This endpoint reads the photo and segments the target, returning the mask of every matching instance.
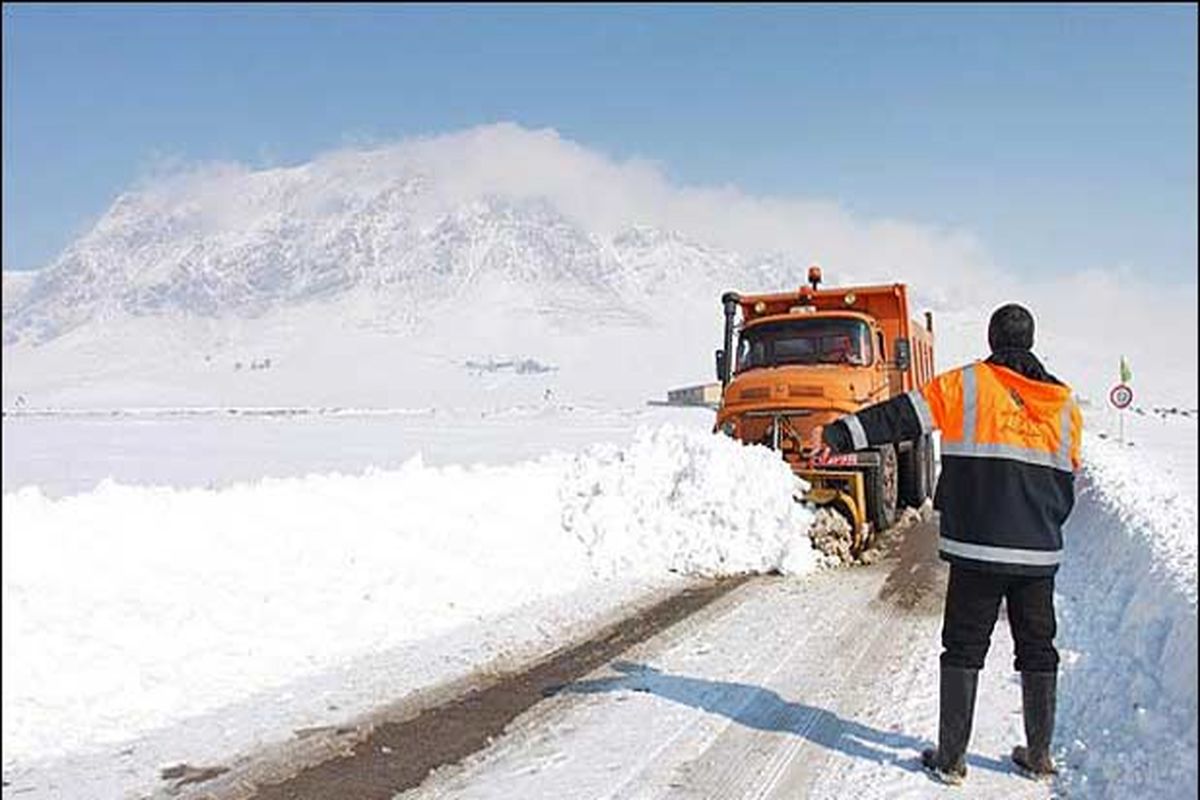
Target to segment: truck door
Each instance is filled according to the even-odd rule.
[[[891,376],[892,370],[887,358],[888,354],[886,349],[884,336],[882,331],[875,329],[875,363],[876,367],[871,390],[872,397],[878,398],[882,395],[886,397],[891,395],[892,380]]]
[[[885,346],[885,338],[882,331],[876,331],[877,345],[884,371],[888,397],[894,397],[905,392],[903,380],[904,376],[904,371],[896,368],[895,362],[890,358],[891,354]]]

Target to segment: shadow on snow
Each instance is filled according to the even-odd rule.
[[[618,661],[611,665],[622,676],[576,682],[556,688],[549,693],[599,694],[609,692],[630,691],[650,693],[675,702],[725,717],[737,723],[753,729],[793,734],[813,743],[849,756],[899,768],[911,772],[923,772],[919,758],[922,749],[933,746],[932,742],[898,732],[883,731],[839,716],[822,708],[785,700],[777,692],[748,684],[710,680],[666,673],[647,665]],[[1007,774],[1014,772],[1006,761],[968,753],[967,765]]]

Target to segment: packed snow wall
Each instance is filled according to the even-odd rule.
[[[1115,797],[1145,796],[1190,798],[1197,796],[1197,533],[1195,504],[1176,483],[1129,448],[1088,435],[1084,448],[1084,467],[1078,483],[1077,505],[1065,529],[1066,558],[1057,581],[1062,666],[1056,742],[1069,768],[1060,776],[1066,796]]]

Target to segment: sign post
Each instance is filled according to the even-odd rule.
[[[1132,389],[1124,383],[1120,383],[1113,387],[1109,395],[1109,399],[1111,404],[1118,409],[1119,417],[1119,443],[1123,445],[1123,426],[1124,410],[1132,403],[1133,397]]]

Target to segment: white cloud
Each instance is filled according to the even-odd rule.
[[[659,167],[646,159],[615,160],[565,139],[552,130],[530,130],[511,124],[499,124],[438,136],[409,140],[374,150],[344,150],[321,157],[314,164],[315,172],[341,172],[369,167],[375,180],[387,180],[389,171],[422,167],[436,174],[438,185],[450,203],[487,193],[546,198],[592,231],[609,235],[631,224],[645,224],[677,231],[706,244],[749,255],[780,253],[825,264],[830,275],[851,274],[866,279],[899,279],[950,286],[969,283],[994,271],[980,245],[967,231],[950,231],[894,220],[859,220],[835,204],[820,199],[752,196],[734,187],[679,186],[670,182]]]

